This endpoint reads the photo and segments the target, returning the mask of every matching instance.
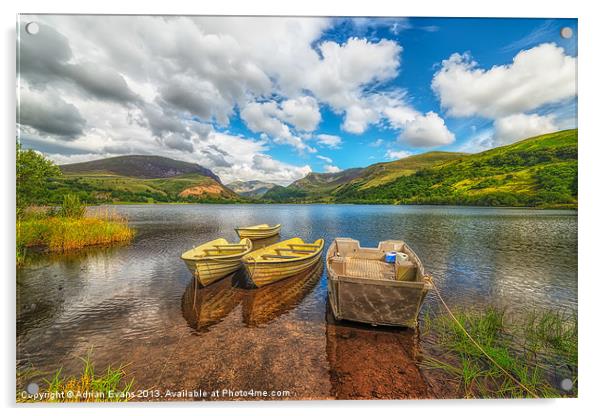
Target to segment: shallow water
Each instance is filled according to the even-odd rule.
[[[335,324],[327,310],[326,278],[323,268],[258,290],[241,289],[239,274],[205,288],[197,288],[179,254],[200,242],[223,236],[235,241],[234,227],[242,224],[283,223],[282,239],[298,236],[309,241],[324,237],[328,245],[336,235],[354,237],[367,247],[390,238],[403,239],[416,251],[450,305],[481,307],[494,303],[513,310],[541,308],[577,310],[577,214],[571,211],[415,206],[299,205],[123,205],[114,209],[128,217],[137,234],[132,245],[107,248],[93,248],[63,256],[42,256],[17,273],[17,368],[33,367],[41,371],[52,371],[62,366],[64,374],[75,373],[82,367],[77,357],[86,356],[93,347],[93,360],[99,369],[111,364],[129,363],[127,371],[139,389],[263,390],[288,391],[288,398],[383,398],[428,397],[433,394],[428,387],[405,382],[418,377],[412,360],[422,345],[414,331],[378,330],[369,327]],[[378,377],[398,380],[388,388],[378,381]],[[429,293],[425,308],[436,308],[436,299]],[[240,399],[228,393],[220,399]],[[378,389],[365,384],[371,379]]]

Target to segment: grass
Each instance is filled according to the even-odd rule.
[[[437,344],[445,351],[441,356],[426,356],[422,366],[428,369],[442,371],[458,383],[461,397],[475,398],[556,397],[577,396],[577,315],[558,312],[530,312],[519,318],[511,319],[503,309],[489,308],[483,311],[469,310],[454,311],[454,315],[466,330],[491,358],[525,387],[520,386],[487,358],[448,315],[441,315],[434,318],[427,314],[424,319],[425,332],[434,332]],[[576,387],[570,392],[564,392],[557,386],[559,378],[570,378]]]
[[[29,396],[25,391],[24,381],[40,374],[32,370],[27,370],[18,374],[17,379],[17,402],[36,402],[40,401],[51,402],[113,402],[128,401],[135,380],[126,381],[125,365],[118,366],[117,368],[110,366],[103,372],[97,374],[89,354],[86,358],[82,358],[83,366],[81,375],[65,377],[62,373],[62,368],[57,370],[49,379],[43,379],[44,385],[40,387],[37,397]]]
[[[126,219],[107,209],[80,218],[36,213],[27,216],[17,221],[17,264],[22,264],[25,260],[27,251],[31,249],[41,249],[53,252],[64,252],[94,245],[106,245],[119,242],[130,242],[134,235],[134,231],[129,227]]]

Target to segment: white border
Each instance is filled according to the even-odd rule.
[[[15,52],[16,13],[202,14],[297,15],[357,15],[516,17],[579,17],[579,186],[579,296],[580,344],[579,399],[532,401],[422,401],[388,402],[341,402],[249,403],[137,404],[113,408],[109,412],[116,414],[144,413],[149,415],[171,413],[208,413],[213,414],[243,413],[279,414],[336,413],[349,415],[362,414],[372,408],[381,413],[418,412],[456,414],[498,415],[528,411],[565,415],[590,410],[595,406],[600,375],[600,329],[601,273],[597,264],[599,237],[602,233],[598,208],[601,175],[598,168],[602,154],[602,135],[598,123],[601,118],[599,102],[602,96],[599,81],[602,66],[600,59],[601,22],[593,2],[561,1],[530,2],[526,0],[505,0],[496,2],[461,0],[405,2],[389,0],[379,0],[330,2],[326,0],[270,1],[221,0],[213,2],[170,0],[165,2],[106,0],[91,2],[60,0],[22,0],[18,2],[3,2],[1,7],[3,62],[1,66],[3,94],[0,102],[4,131],[2,154],[2,203],[4,236],[0,252],[5,272],[2,277],[4,301],[2,356],[0,371],[2,405],[8,408],[8,414],[22,412],[48,415],[79,414],[106,414],[107,407],[14,407],[15,346],[14,217]]]

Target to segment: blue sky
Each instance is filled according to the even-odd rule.
[[[19,135],[24,145],[41,151],[60,164],[125,154],[158,154],[199,163],[216,171],[224,181],[259,179],[285,184],[310,172],[332,172],[435,150],[476,152],[546,132],[576,127],[577,96],[576,87],[577,19],[386,18],[164,18],[135,16],[22,16],[23,23],[38,22],[42,30],[34,37],[20,30],[19,46],[21,53]],[[572,38],[564,39],[559,32],[565,27],[572,28]]]

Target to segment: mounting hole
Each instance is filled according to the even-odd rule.
[[[565,27],[561,29],[560,34],[562,38],[566,39],[570,39],[573,35],[573,30],[569,27]]]
[[[25,27],[26,32],[31,35],[35,35],[39,32],[39,28],[40,29],[38,24],[34,22],[29,22],[31,23],[27,23]]]
[[[560,385],[561,387],[564,391],[568,391],[572,390],[573,386],[573,381],[570,379],[566,378],[562,380]]]

